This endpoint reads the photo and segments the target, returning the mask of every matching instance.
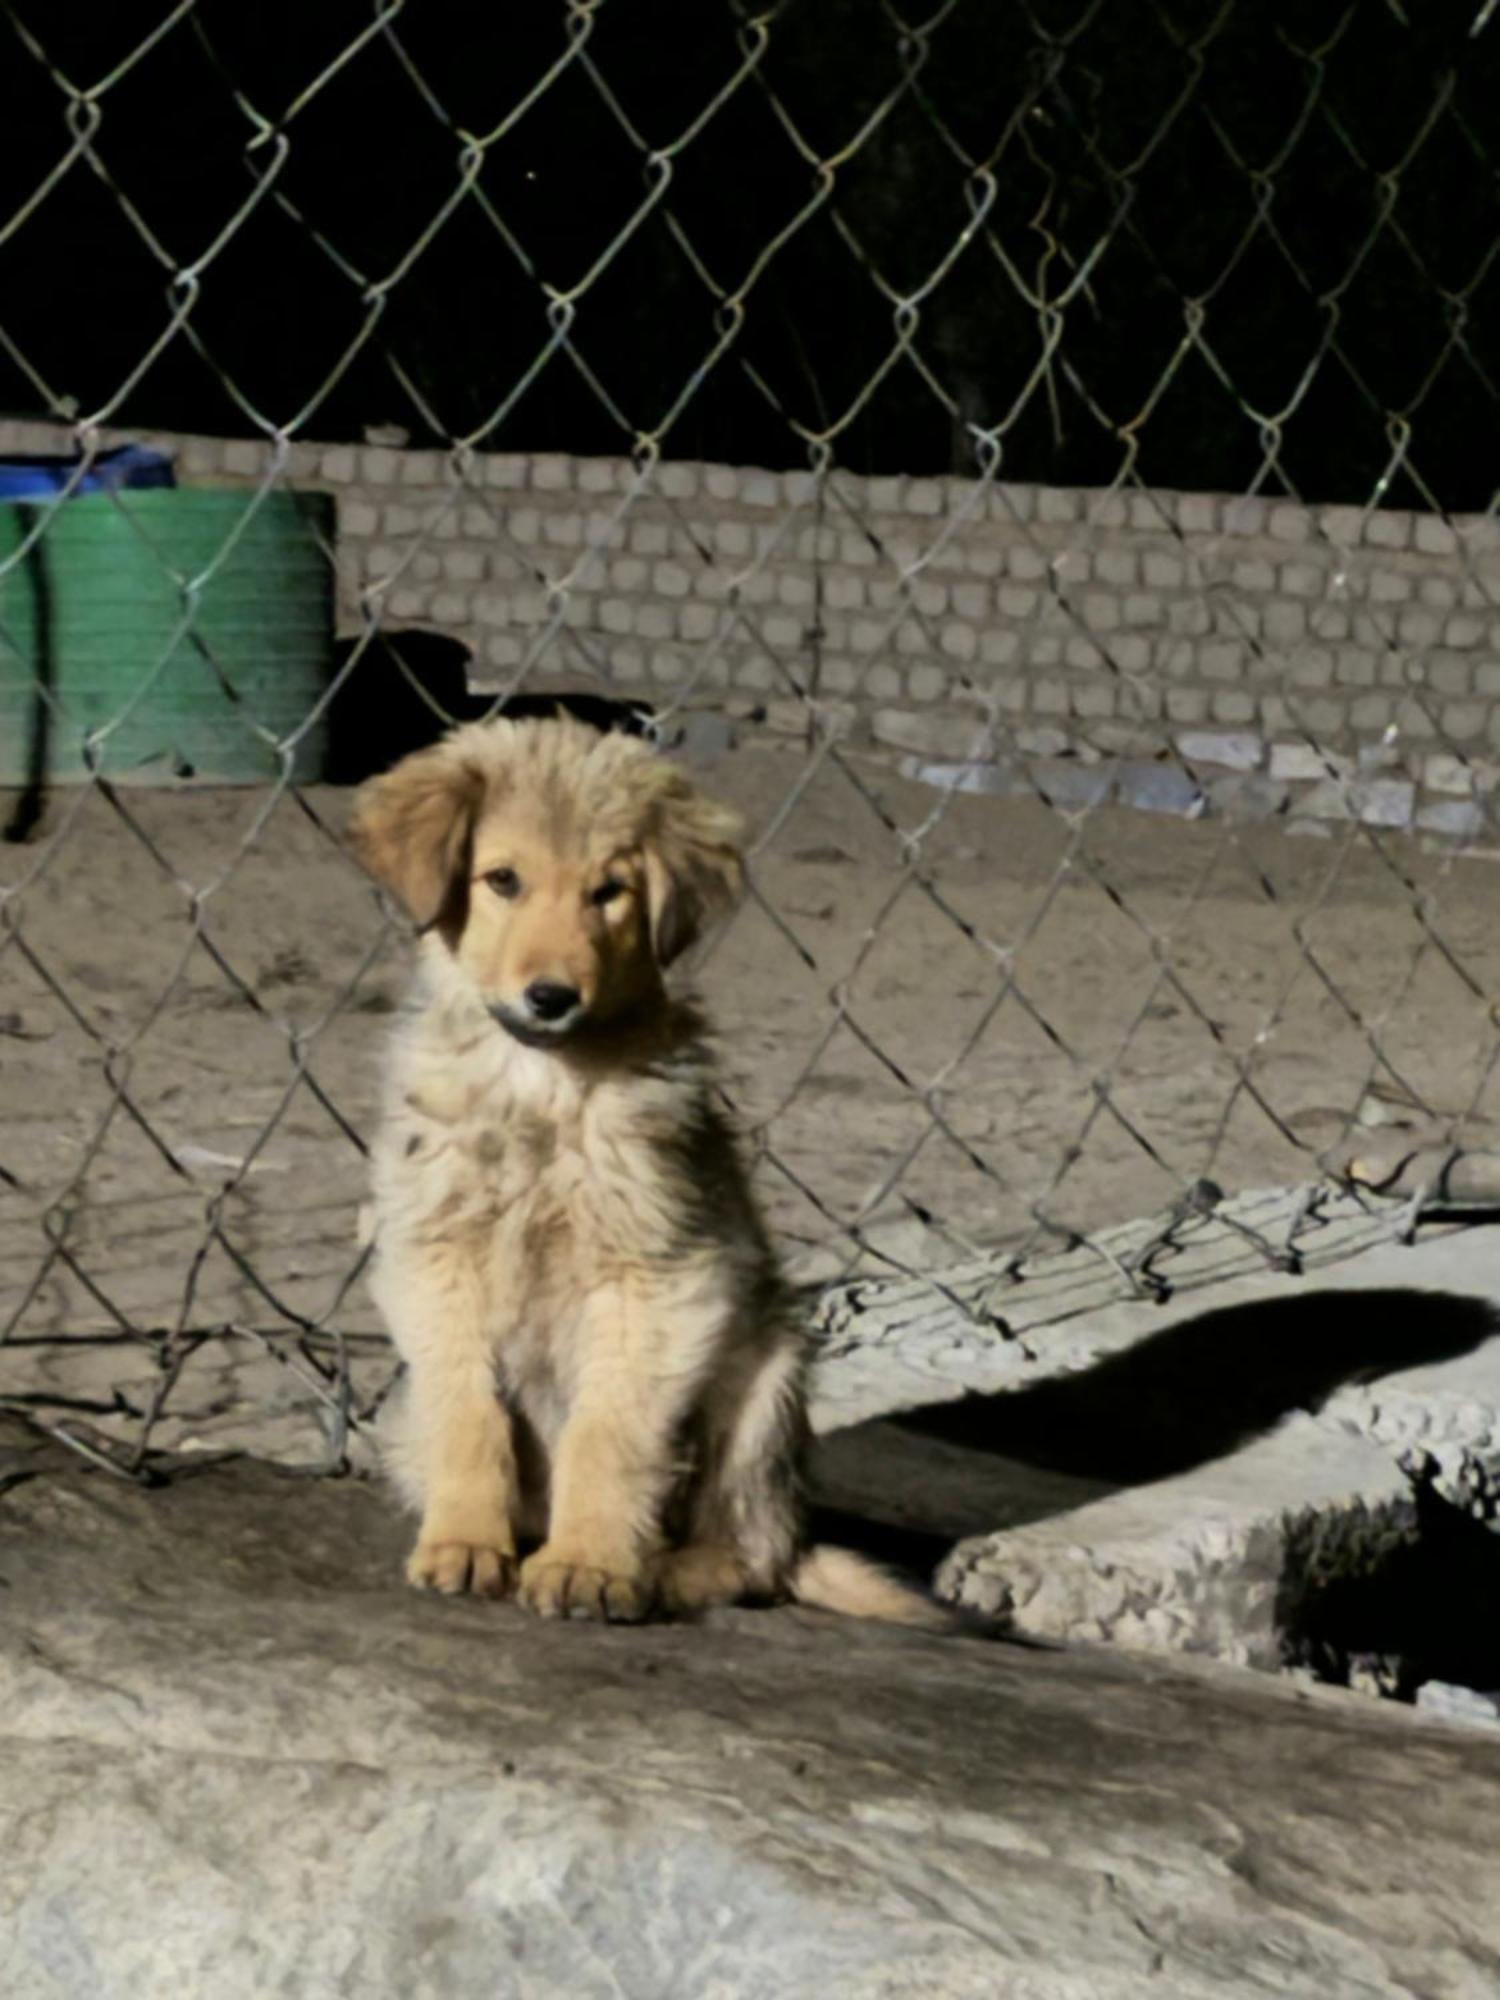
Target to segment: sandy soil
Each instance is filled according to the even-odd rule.
[[[1492,864],[1420,854],[1403,836],[1372,847],[1105,811],[1075,827],[1039,804],[940,796],[859,761],[821,767],[756,857],[757,896],[709,955],[700,980],[723,1029],[729,1086],[761,1158],[760,1183],[778,1229],[806,1273],[835,1268],[853,1218],[902,1261],[940,1262],[960,1244],[1021,1242],[1043,1214],[1059,1227],[1088,1227],[1161,1208],[1200,1174],[1229,1189],[1307,1178],[1342,1133],[1385,1054],[1397,1075],[1439,1113],[1495,1112],[1493,995],[1500,987]],[[0,871],[19,888],[0,939],[0,1321],[18,1342],[89,1329],[324,1323],[358,1333],[374,1319],[354,1270],[354,1220],[386,1019],[403,980],[404,946],[337,842],[349,795],[326,789],[276,803],[244,791],[125,792],[118,811],[98,796],[61,795],[33,843],[0,849]],[[807,771],[794,752],[758,747],[732,753],[705,775],[765,829]],[[937,813],[911,869],[901,841]]]

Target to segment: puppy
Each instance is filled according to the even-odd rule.
[[[699,1013],[666,991],[662,973],[741,891],[737,821],[640,740],[563,718],[468,724],[361,788],[351,821],[354,852],[415,919],[421,935],[419,980],[392,1049],[387,1105],[373,1156],[374,1294],[409,1372],[391,1423],[389,1462],[421,1525],[406,1571],[414,1585],[518,1600],[538,1614],[627,1620],[737,1601],[794,1599],[855,1615],[926,1625],[947,1622],[935,1606],[847,1551],[806,1548],[802,1522],[806,1348],[715,1092],[714,1071]]]

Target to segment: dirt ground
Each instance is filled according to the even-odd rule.
[[[1038,803],[940,795],[855,758],[809,771],[795,751],[757,746],[729,753],[703,775],[767,834],[754,859],[756,895],[707,958],[700,982],[723,1032],[726,1069],[776,1227],[804,1275],[837,1269],[850,1220],[904,1262],[939,1264],[964,1244],[1020,1243],[1038,1222],[1083,1229],[1162,1208],[1199,1175],[1232,1189],[1308,1179],[1373,1082],[1484,1130],[1496,1109],[1494,995],[1500,988],[1493,863],[1421,853],[1408,838],[1292,840],[1275,824],[1238,828],[1103,810],[1074,823]],[[98,795],[59,793],[35,839],[0,849],[9,895],[0,932],[0,1333],[10,1327],[12,1376],[35,1339],[94,1330],[314,1323],[357,1334],[375,1324],[355,1268],[354,1220],[387,1020],[403,983],[406,947],[337,841],[350,795],[326,788],[277,801],[248,790],[128,791],[117,809]]]

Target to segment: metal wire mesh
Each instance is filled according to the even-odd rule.
[[[1442,146],[1469,182],[1493,183],[1483,109],[1493,6],[1443,9],[1442,31],[1376,4],[1289,12],[1246,6],[836,8],[818,36],[795,7],[638,10],[586,0],[539,10],[476,119],[462,16],[393,1],[248,33],[232,11],[186,0],[149,21],[79,24],[3,9],[42,154],[11,162],[0,266],[52,238],[82,190],[113,233],[110,273],[156,297],[80,329],[57,298],[7,287],[0,339],[11,407],[79,454],[54,497],[26,505],[0,578],[27,575],[107,446],[161,422],[242,441],[178,469],[242,493],[244,515],[211,562],[172,578],[182,615],[160,662],[84,733],[84,771],[16,797],[0,915],[0,1046],[7,1097],[1,1400],[124,1477],[156,1478],[166,1450],[266,1449],[310,1471],[346,1466],[389,1381],[355,1230],[382,1023],[400,981],[405,939],[339,845],[346,794],[302,775],[307,746],[376,671],[409,613],[441,625],[431,580],[455,537],[488,549],[446,622],[488,642],[475,681],[488,704],[557,685],[653,696],[663,737],[706,756],[705,714],[730,720],[705,781],[743,800],[757,821],[751,904],[700,969],[728,1029],[731,1086],[775,1221],[835,1329],[881,1274],[957,1338],[1007,1339],[1035,1320],[1006,1303],[1039,1270],[1078,1304],[1207,1280],[1229,1250],[1272,1269],[1347,1250],[1485,1194],[1455,1168],[1485,1149],[1497,1050],[1483,852],[1491,813],[1488,744],[1429,674],[1432,637],[1378,581],[1395,563],[1370,527],[1395,497],[1426,519],[1443,594],[1492,643],[1495,505],[1441,401],[1456,382],[1476,440],[1493,421],[1493,193],[1434,247],[1425,161]],[[368,444],[411,517],[354,560],[350,510],[321,541],[348,637],[334,681],[290,730],[260,719],[203,625],[203,594],[272,496],[329,486],[339,440],[395,416],[417,445]],[[1232,642],[1233,686],[1275,692],[1277,741],[1299,747],[1322,795],[1315,842],[1247,814],[1169,698],[1170,646],[1209,632]],[[125,781],[111,748],[185,638],[268,763],[253,789]],[[410,155],[418,193],[383,219],[380,188],[329,205],[339,131],[378,74],[383,109],[437,148]],[[1312,552],[1310,594],[1292,636],[1270,631],[1235,584],[1237,547],[1278,505],[1295,513]],[[1145,650],[1091,598],[1101,556],[1135,534],[1180,566],[1179,624]],[[1239,205],[1188,261],[1153,223],[1152,181],[1188,129]],[[1327,631],[1354,609],[1390,696],[1387,722],[1335,742],[1319,705]],[[948,752],[895,762],[869,734],[885,671],[941,663]],[[1411,330],[1399,394],[1350,335],[1370,269],[1392,256],[1434,316]],[[781,362],[824,336],[778,275],[807,246],[845,272],[845,388]],[[1464,838],[1434,851],[1385,822],[1380,786],[1409,756],[1446,759]],[[1153,438],[1170,432],[1186,465],[1210,410],[1240,513],[1199,534],[1188,502],[1151,477]],[[338,298],[299,374],[262,377],[236,321],[258,336],[312,275]],[[241,176],[159,223],[143,161],[181,156],[214,122]],[[527,245],[526,183],[589,147],[586,205],[545,261]],[[646,521],[674,575],[644,565],[645,592],[695,611],[612,634],[604,586]],[[951,577],[977,546],[984,626],[1027,625],[1029,646],[953,661]],[[762,439],[758,527],[705,504],[714,437]],[[1249,267],[1277,273],[1283,370],[1276,392],[1235,341]],[[1108,725],[1043,728],[1034,688],[1060,655],[1108,691]],[[1362,127],[1340,92],[1374,47],[1414,51],[1403,96]],[[422,330],[475,312],[502,375],[446,381]],[[1297,152],[1317,142],[1360,223],[1309,238]],[[571,546],[528,504],[563,450],[590,504]],[[1252,131],[1223,110],[1225,63],[1277,61]],[[1123,773],[1172,772],[1183,818],[1132,814]],[[161,69],[182,126],[131,142],[138,92]],[[68,708],[13,624],[0,643],[59,728]],[[1312,492],[1299,479],[1301,413],[1329,388]],[[842,99],[839,36],[858,30],[878,52]],[[1133,401],[1100,386],[1125,335],[1141,362]],[[1119,270],[1145,301],[1122,334],[1103,312]],[[848,568],[859,568],[860,646],[837,647]],[[1099,114],[1146,74],[1154,89],[1121,126]],[[937,473],[894,512],[878,490],[905,472]],[[990,49],[994,72],[953,103],[954,74]],[[1003,577],[1032,579],[1034,611],[1007,612]],[[793,191],[771,224],[747,177]],[[754,153],[711,143],[754,112]],[[140,502],[121,488],[108,504],[140,531]],[[1037,474],[1042,438],[1072,483]],[[610,34],[656,38],[645,63]]]

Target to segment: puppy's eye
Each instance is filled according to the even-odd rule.
[[[507,867],[500,867],[487,872],[483,878],[492,891],[504,899],[512,899],[519,893],[521,885],[520,879],[514,869]]]
[[[604,881],[592,892],[590,900],[596,907],[604,907],[626,893],[626,884],[611,878]]]

